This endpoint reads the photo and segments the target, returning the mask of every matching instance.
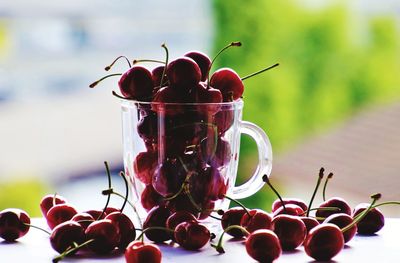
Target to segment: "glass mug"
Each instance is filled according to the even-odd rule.
[[[209,215],[218,209],[227,209],[230,202],[224,195],[237,199],[248,197],[256,193],[264,185],[263,174],[270,175],[272,166],[272,151],[270,142],[264,131],[253,123],[242,121],[243,100],[224,103],[168,103],[142,102],[122,99],[123,152],[125,172],[129,179],[133,196],[131,200],[135,206],[141,219],[145,218],[151,208],[158,205],[166,205],[172,212],[185,210],[195,214],[200,219],[208,219],[212,221]],[[239,157],[240,137],[242,133],[252,136],[258,147],[258,165],[252,177],[245,183],[239,186],[235,186]]]

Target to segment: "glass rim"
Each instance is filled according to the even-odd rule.
[[[186,103],[188,102],[180,103],[172,103],[154,102],[125,99],[120,99],[121,103],[121,105],[126,106],[132,106],[137,104],[140,105],[146,105],[150,106],[152,105],[173,106],[220,106],[225,107],[232,106],[239,106],[239,107],[243,105],[243,99],[238,99],[234,101],[230,102],[212,103]]]

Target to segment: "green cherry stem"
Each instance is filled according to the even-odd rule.
[[[325,180],[323,188],[323,200],[325,203],[326,199],[326,190],[328,182],[333,176],[333,175],[332,171],[331,173],[329,173]]]
[[[242,231],[245,236],[251,235],[250,234],[246,229],[239,225],[232,225],[228,227],[227,227],[220,236],[218,241],[217,245],[213,244],[210,245],[214,248],[215,248],[218,253],[225,253],[225,251],[223,247],[223,237],[225,233],[233,229],[238,229]]]
[[[119,56],[109,65],[104,68],[106,70],[104,71],[109,71],[111,68],[119,59],[124,58],[126,61],[130,69],[132,66],[129,60],[126,56],[122,55],[120,56]]]
[[[52,262],[55,263],[60,261],[65,257],[69,255],[83,247],[89,244],[95,240],[96,239],[91,239],[89,240],[88,240],[83,243],[78,245],[79,244],[74,243],[74,247],[68,249],[58,256],[52,259]]]
[[[173,231],[175,230],[164,227],[159,227],[155,226],[153,227],[149,227],[145,229],[142,229],[142,231],[140,235],[135,239],[138,240],[142,240],[143,243],[144,240],[144,235],[147,231],[156,230],[161,230],[171,232],[175,232]]]
[[[166,63],[164,61],[149,59],[136,59],[131,62],[134,64],[135,64],[143,62],[150,62],[164,64]]]
[[[317,208],[312,208],[308,210],[313,211],[318,210],[327,211],[340,211],[341,209],[337,207],[319,207]],[[304,216],[307,212],[306,210],[304,213],[300,214],[300,216]]]
[[[105,160],[104,164],[106,169],[106,171],[108,182],[108,189],[112,189],[111,178],[109,167],[107,162]],[[108,207],[111,196],[111,194],[108,194],[107,196],[107,200],[102,212],[96,220],[97,220],[101,219],[104,215],[107,208]]]
[[[316,185],[313,193],[309,203],[306,215],[308,218],[310,210],[310,209],[312,205],[314,199],[317,192],[322,179],[324,175],[324,169],[325,168],[321,167],[319,173],[317,183]]]
[[[224,195],[225,198],[235,203],[245,210],[245,211],[247,214],[247,215],[251,217],[251,215],[246,207],[241,202],[226,195]]]
[[[93,88],[99,83],[105,79],[109,78],[110,77],[116,76],[120,76],[123,74],[121,73],[116,73],[114,74],[110,74],[105,76],[94,82],[89,85],[90,88]]]
[[[273,65],[266,68],[265,68],[253,73],[241,78],[242,82],[243,81],[247,79],[257,75],[264,72],[274,68],[280,65],[281,64],[277,63]]]
[[[400,201],[386,201],[388,202],[384,202],[374,205],[373,208],[374,208],[385,205],[400,205]]]
[[[285,204],[282,198],[278,192],[273,186],[271,183],[267,174],[264,174],[262,178],[265,183],[270,187],[272,191],[276,194],[280,201],[283,207],[284,213],[286,213],[287,212]]]
[[[24,225],[37,229],[42,231],[49,235],[50,235],[52,234],[48,231],[42,228],[31,224],[23,223]]]
[[[125,207],[128,200],[129,192],[129,187],[128,182],[125,176],[125,174],[122,170],[119,174],[122,178],[124,182],[125,188],[125,197],[122,207],[120,208],[120,212],[122,213]]]
[[[161,46],[165,51],[166,55],[165,62],[165,64],[161,78],[160,85],[161,88],[164,80],[164,77],[166,73],[166,71],[168,64],[169,56],[169,52],[167,47],[165,43],[164,42]]]

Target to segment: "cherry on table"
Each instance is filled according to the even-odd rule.
[[[254,259],[260,262],[272,262],[278,258],[279,258],[282,253],[282,249],[277,235],[273,231],[265,229],[259,229],[250,234],[247,239],[245,245],[247,253]]]
[[[362,220],[357,223],[357,233],[361,235],[372,235],[374,234],[383,228],[385,224],[385,219],[383,214],[380,209],[379,209],[375,207],[368,211],[368,212],[365,217],[361,219]],[[353,216],[353,218],[368,208],[370,204],[364,203],[362,203],[357,205],[354,209]]]
[[[136,232],[135,227],[131,220],[126,214],[119,212],[112,212],[105,217],[105,219],[111,220],[111,222],[115,225],[118,230],[120,234],[120,240],[117,246],[121,249],[125,249],[129,243],[133,241],[134,240],[136,236]]]
[[[293,204],[285,204],[285,206],[282,206],[276,209],[273,213],[273,217],[275,217],[279,215],[284,214],[290,215],[297,216],[303,215],[305,212],[299,205]]]
[[[144,263],[142,262],[151,263],[161,263],[162,258],[162,254],[161,251],[157,245],[148,243],[145,243],[141,241],[137,240],[138,241],[132,241],[127,247],[124,254],[127,263]]]
[[[85,231],[86,239],[89,240],[93,239],[94,240],[87,245],[89,249],[97,254],[106,254],[114,250],[118,245],[121,237],[118,229],[112,221],[108,219],[102,219],[91,223]]]
[[[4,240],[8,242],[12,242],[21,237],[27,234],[30,228],[30,218],[28,214],[24,211],[20,209],[14,208],[9,208],[1,211],[0,214],[0,237],[4,239]]]
[[[210,238],[210,231],[205,226],[194,221],[189,221],[187,222],[183,222],[177,225],[174,232],[174,238],[179,245],[185,249],[192,250],[197,250],[205,246],[209,242]]]
[[[316,217],[319,218],[324,218],[321,221],[331,215],[337,213],[344,213],[349,215],[353,214],[351,208],[347,202],[343,198],[337,197],[332,197],[319,205],[320,208],[328,207],[339,208],[339,210],[317,210],[316,213]]]
[[[246,210],[241,207],[233,207],[224,212],[224,213],[221,218],[221,225],[224,230],[230,226],[233,225],[240,225],[241,220],[243,216],[246,212]],[[226,232],[227,233],[232,236],[236,238],[240,238],[244,236],[244,232],[239,229],[234,228]]]
[[[85,231],[81,224],[77,222],[71,220],[62,223],[56,226],[53,230],[50,236],[50,243],[53,249],[60,253],[62,253],[68,249],[74,247],[74,244],[80,244],[84,242],[86,237],[85,235]]]
[[[337,213],[331,215],[324,220],[324,223],[331,223],[336,225],[340,228],[342,229],[347,226],[353,223],[353,219],[350,215],[343,213]],[[355,235],[357,231],[357,224],[354,224],[351,228],[343,232],[344,242],[345,243],[349,242]]]
[[[320,224],[318,220],[312,217],[300,216],[299,218],[302,220],[306,227],[307,234],[308,234],[310,230]]]
[[[52,194],[48,194],[43,197],[40,202],[40,208],[43,216],[46,218],[48,212],[54,205],[66,203],[68,201],[63,196]]]
[[[168,229],[175,230],[176,226],[184,222],[198,222],[196,217],[191,213],[187,211],[176,211],[178,212],[174,212],[171,216],[169,216],[166,222],[166,226]]]
[[[271,228],[278,237],[282,248],[284,251],[293,250],[300,246],[303,242],[307,234],[306,227],[303,221],[299,218],[300,217],[282,214],[275,216],[272,220],[272,226]]]
[[[251,233],[259,229],[271,229],[272,223],[272,217],[266,212],[260,209],[253,209],[251,210],[250,210],[242,216],[240,224],[243,227],[249,232]]]
[[[46,218],[48,226],[52,229],[59,224],[69,220],[76,214],[78,213],[76,209],[71,205],[67,203],[62,203],[64,204],[59,204],[52,207],[48,212]]]
[[[288,204],[293,204],[298,206],[302,208],[304,210],[302,211],[307,211],[308,207],[306,203],[301,199],[297,198],[282,198],[283,202],[283,204],[287,205]],[[276,211],[279,207],[282,207],[282,203],[280,199],[277,199],[273,202],[272,207],[272,212]]]
[[[170,215],[171,215],[171,211],[165,206],[155,206],[149,211],[147,216],[143,224],[143,228],[145,232],[145,234],[148,239],[157,243],[163,242],[168,240],[171,239],[171,233],[166,230],[160,229],[151,229],[151,227],[164,228],[166,229],[166,222]]]
[[[86,229],[91,223],[95,221],[95,217],[94,219],[93,216],[88,213],[84,212],[80,212],[76,214],[71,218],[71,221],[74,221],[81,225],[84,228],[82,229]]]

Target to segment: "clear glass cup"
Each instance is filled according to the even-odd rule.
[[[212,212],[218,209],[227,209],[230,202],[224,195],[237,199],[248,197],[257,192],[264,184],[262,178],[264,174],[270,176],[272,165],[272,151],[270,142],[264,131],[255,124],[242,120],[243,100],[225,103],[208,103],[204,104],[188,103],[159,103],[122,100],[123,150],[125,172],[129,177],[133,196],[131,200],[135,205],[141,218],[145,218],[148,210],[157,205],[167,205],[172,212],[176,211],[185,210],[197,215],[200,219],[207,219]],[[249,135],[254,139],[258,147],[258,166],[251,178],[245,183],[239,186],[235,186],[239,159],[240,137],[242,133]]]

